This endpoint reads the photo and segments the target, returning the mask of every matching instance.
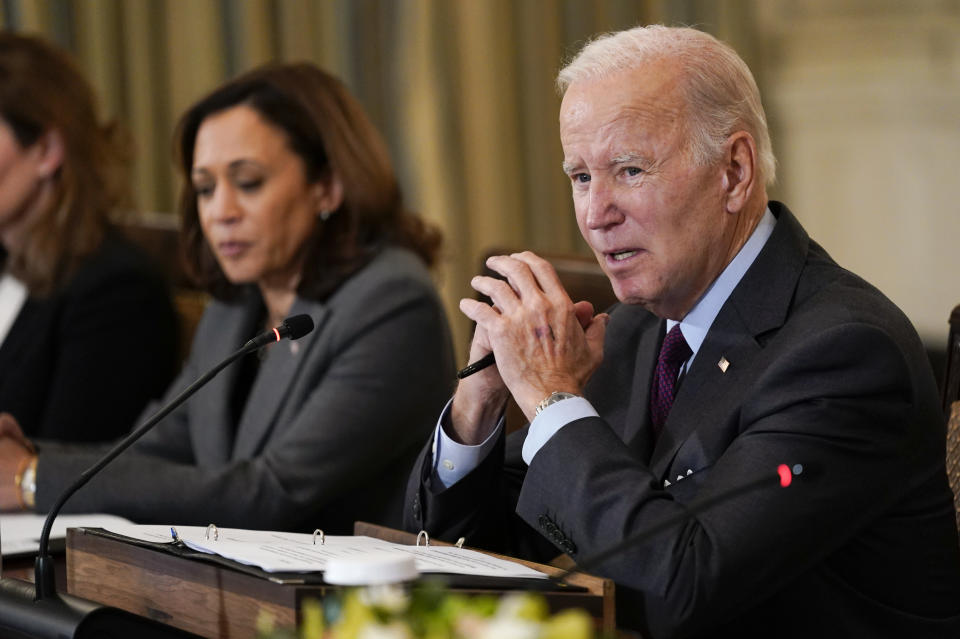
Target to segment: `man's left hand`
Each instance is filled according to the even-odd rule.
[[[553,267],[545,260],[530,252],[488,258],[488,267],[506,277],[507,281],[481,275],[472,279],[471,287],[493,299],[494,307],[472,299],[461,299],[460,309],[487,332],[501,377],[527,418],[532,420],[538,403],[555,390],[581,395],[583,386],[602,361],[604,335],[608,316],[604,314],[593,315],[593,306],[587,302],[573,303],[560,282]]]

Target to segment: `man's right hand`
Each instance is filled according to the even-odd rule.
[[[499,421],[511,392],[504,382],[496,365],[488,367],[461,380],[456,391],[451,409],[450,428],[444,426],[446,434],[459,444],[476,445],[486,440]],[[470,351],[469,362],[475,362],[490,353],[492,349],[486,329],[477,323]],[[572,309],[577,321],[585,332],[594,320],[594,308],[589,302],[581,301],[573,304]],[[478,305],[484,303],[474,300],[461,300],[461,310],[465,305]],[[501,312],[494,305],[492,311]]]
[[[481,444],[490,434],[496,426],[509,398],[509,392],[500,375],[496,365],[492,365],[461,380],[458,385],[451,409],[451,429],[446,430],[448,436],[458,443],[469,445]],[[491,349],[486,333],[482,327],[477,325],[471,345],[469,361],[474,362],[490,353]]]

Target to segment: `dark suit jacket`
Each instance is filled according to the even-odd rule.
[[[238,424],[232,418],[231,397],[239,369],[238,362],[228,367],[67,503],[68,510],[116,513],[142,523],[191,524],[302,531],[351,532],[355,518],[398,526],[405,478],[433,417],[448,397],[455,374],[445,315],[427,270],[419,259],[406,250],[388,249],[341,285],[324,303],[297,298],[289,314],[309,313],[317,328],[303,338],[268,346]],[[188,363],[167,394],[167,400],[262,330],[258,295],[255,300],[233,304],[212,301],[199,324]],[[45,511],[65,485],[96,459],[92,453],[44,447],[39,453],[37,507]]]
[[[28,298],[0,347],[0,410],[13,414],[27,436],[68,441],[105,441],[127,432],[146,404],[163,392],[177,370],[177,323],[167,289],[160,276],[151,269],[144,256],[129,243],[111,232],[96,253],[89,257],[63,289],[46,298]]]
[[[617,581],[619,623],[641,628],[650,636],[907,637],[960,637],[960,553],[944,466],[945,430],[934,381],[920,341],[906,318],[878,291],[834,263],[807,235],[785,206],[770,203],[778,222],[767,244],[721,310],[686,375],[659,441],[652,443],[648,402],[653,370],[664,330],[662,321],[637,307],[617,306],[607,329],[604,360],[584,391],[601,416],[569,423],[545,444],[527,470],[519,455],[525,430],[518,433],[470,475],[445,491],[430,484],[430,452],[425,449],[409,485],[405,526],[449,538],[465,534],[467,543],[543,559],[556,550],[543,548],[545,538],[578,561],[674,516],[690,515],[594,570]],[[703,512],[689,512],[694,501],[713,498],[767,474],[770,484],[729,498]],[[780,489],[775,472],[780,463],[804,465],[792,487]],[[717,364],[723,357],[730,363],[725,372]]]

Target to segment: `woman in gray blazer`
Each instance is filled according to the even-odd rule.
[[[439,246],[439,234],[403,209],[399,189],[382,141],[356,101],[336,78],[309,64],[263,66],[215,90],[187,111],[177,128],[178,158],[184,177],[181,199],[182,239],[188,267],[213,297],[198,327],[188,362],[166,395],[167,400],[254,335],[294,314],[310,314],[317,328],[304,338],[274,345],[235,362],[67,502],[67,510],[115,513],[137,521],[306,531],[349,532],[355,519],[398,525],[404,479],[436,413],[452,390],[453,362],[445,316],[428,271]],[[64,486],[98,458],[96,449],[42,445],[33,457],[8,423],[0,443],[0,478],[12,477],[20,467],[19,486],[0,484],[0,506],[9,509],[22,500],[45,512]]]

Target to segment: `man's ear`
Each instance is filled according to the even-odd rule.
[[[724,157],[724,172],[722,182],[725,198],[726,207],[729,212],[739,212],[747,204],[754,189],[757,176],[756,171],[757,153],[756,144],[752,136],[745,131],[738,131],[730,136],[726,143],[726,153]]]
[[[31,153],[35,154],[37,170],[40,178],[45,179],[55,174],[63,164],[65,156],[65,146],[62,134],[58,129],[49,129],[36,140],[31,147]]]
[[[315,200],[315,211],[336,211],[342,205],[344,197],[343,190],[343,185],[338,173],[332,172],[318,181],[312,186]]]

